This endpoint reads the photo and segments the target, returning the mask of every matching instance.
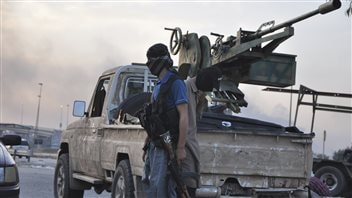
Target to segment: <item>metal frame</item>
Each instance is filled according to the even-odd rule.
[[[262,90],[265,91],[277,92],[286,93],[291,93],[298,94],[298,96],[296,110],[294,122],[294,126],[296,126],[297,117],[298,113],[299,106],[302,105],[312,106],[313,113],[312,117],[311,130],[311,134],[313,131],[315,116],[315,112],[316,110],[327,111],[343,113],[352,113],[352,107],[348,106],[343,106],[331,104],[326,104],[318,103],[318,96],[337,97],[348,98],[352,98],[352,94],[345,93],[325,92],[316,91],[307,87],[303,85],[300,85],[300,89],[298,90],[289,89],[271,88],[266,88]],[[305,95],[312,95],[312,102],[304,102],[303,99]]]

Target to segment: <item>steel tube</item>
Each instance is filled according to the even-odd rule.
[[[282,28],[291,26],[293,24],[306,19],[320,13],[321,14],[325,14],[332,11],[337,9],[341,7],[341,3],[340,0],[332,0],[321,5],[315,10],[314,10],[302,15],[287,21],[271,27],[262,31],[257,32],[248,36],[248,39],[251,39],[258,38],[264,35],[275,31]]]

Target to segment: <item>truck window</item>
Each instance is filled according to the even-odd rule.
[[[127,79],[125,95],[124,97],[127,98],[132,95],[143,92],[144,83],[143,82],[143,78],[131,78]]]
[[[91,113],[91,117],[100,117],[102,112],[103,107],[105,98],[108,88],[109,82],[109,78],[104,78],[106,79],[101,79],[98,84],[98,86],[96,90],[94,99]]]
[[[113,92],[113,96],[110,103],[108,107],[108,114],[109,122],[112,123],[117,119],[119,111],[119,106],[124,100],[133,95],[144,92],[152,92],[155,85],[157,81],[157,78],[153,76],[149,76],[141,75],[140,71],[136,72],[131,73],[131,72],[122,73],[119,75],[119,79],[117,87]],[[143,72],[144,74],[144,69]]]
[[[128,97],[138,93],[140,93],[144,92],[144,81],[143,77],[131,77],[127,79],[127,81],[125,89],[125,93],[124,98],[128,98]],[[152,90],[155,84],[156,79],[148,79],[148,86],[146,91],[148,92],[152,92]]]

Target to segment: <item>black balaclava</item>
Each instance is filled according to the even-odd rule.
[[[173,66],[173,62],[171,58],[167,48],[164,44],[158,43],[149,48],[146,55],[148,59],[147,63],[146,64],[150,70],[153,75],[159,76],[159,75],[163,67],[169,68]]]

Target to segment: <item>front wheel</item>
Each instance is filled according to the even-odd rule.
[[[331,196],[341,196],[344,191],[346,184],[346,180],[342,172],[338,169],[332,166],[323,166],[316,171],[315,176],[317,177],[327,185],[331,193]]]
[[[54,175],[54,197],[57,198],[83,198],[84,192],[84,190],[75,190],[70,188],[70,183],[69,185],[70,180],[69,169],[69,161],[68,154],[62,154],[58,159]]]
[[[132,174],[130,165],[129,160],[122,160],[118,165],[115,172],[112,189],[112,198],[134,198],[134,188]]]

